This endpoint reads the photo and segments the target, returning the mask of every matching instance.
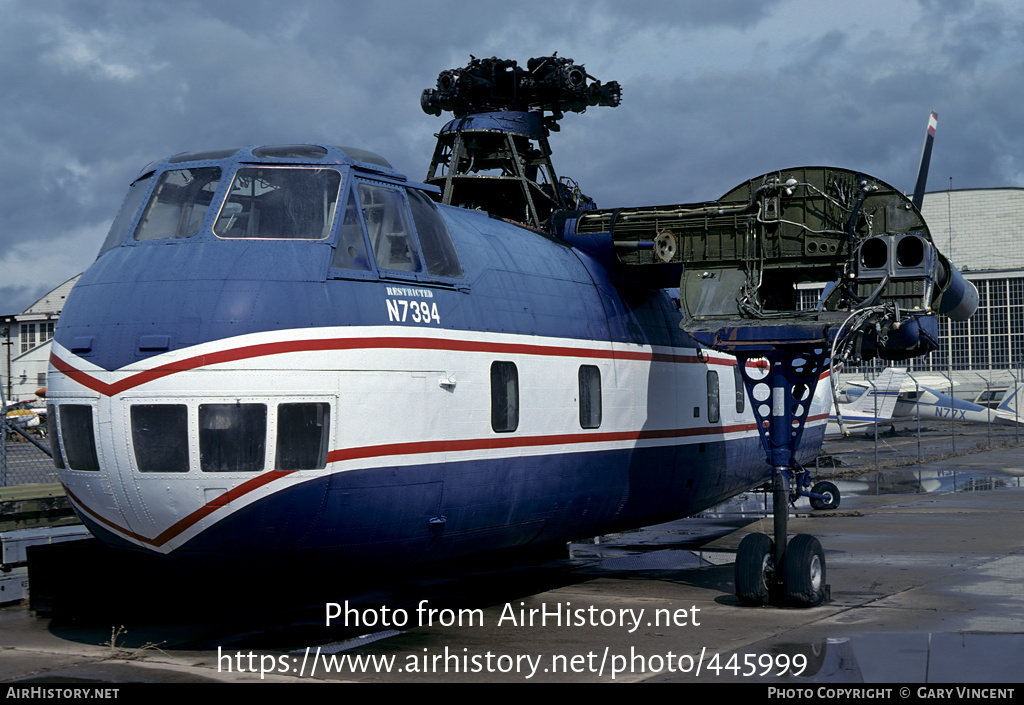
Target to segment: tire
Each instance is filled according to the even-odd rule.
[[[826,570],[824,554],[819,541],[811,535],[799,534],[789,541],[784,555],[782,569],[784,590],[788,603],[797,607],[811,607],[819,605],[824,601],[826,589]]]
[[[736,595],[742,604],[750,606],[762,606],[769,603],[771,585],[774,574],[773,556],[774,552],[774,542],[765,534],[755,533],[745,536],[738,547],[735,567],[735,585]]]
[[[839,490],[833,483],[826,481],[817,482],[810,491],[814,494],[824,495],[825,499],[810,498],[810,503],[813,509],[818,510],[826,510],[838,508],[841,500]]]

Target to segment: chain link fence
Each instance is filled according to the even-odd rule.
[[[47,418],[45,412],[40,414],[32,410],[8,407],[2,388],[0,388],[0,449],[0,487],[14,486],[28,484],[41,484],[59,482],[53,462],[47,434]]]
[[[43,428],[42,433],[27,431],[4,418],[0,424],[1,435],[0,440],[0,487],[9,486],[58,482],[58,478],[45,437],[45,421],[39,428]]]
[[[880,469],[897,468],[928,461],[966,455],[993,449],[1020,446],[1024,427],[1024,407],[1018,407],[1016,396],[1022,380],[1017,370],[995,370],[986,374],[975,372],[940,376],[908,373],[900,399],[892,418],[853,432],[846,437],[825,437],[818,465],[839,470],[856,467]],[[950,395],[953,401],[942,400],[937,395]],[[946,386],[940,386],[944,378]]]

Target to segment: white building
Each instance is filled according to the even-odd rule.
[[[36,391],[46,386],[46,377],[51,341],[55,324],[63,308],[66,298],[80,275],[78,275],[60,285],[45,295],[22,313],[0,316],[0,376],[4,394],[8,402],[36,399]]]
[[[1012,386],[1014,379],[1024,382],[1024,188],[993,188],[942,191],[925,194],[922,210],[934,243],[979,290],[979,309],[968,321],[953,323],[943,317],[939,319],[940,349],[928,356],[900,363],[914,373],[953,378],[956,396],[970,398],[987,387],[995,388]],[[886,363],[864,365],[865,376],[874,377]]]
[[[1019,379],[1024,360],[1024,188],[1000,188],[937,192],[926,195],[922,210],[936,244],[979,289],[979,310],[967,321],[953,324],[951,332],[948,321],[939,322],[943,348],[930,356],[930,368],[936,371],[950,368],[962,377],[999,372],[1008,378],[1010,369]]]

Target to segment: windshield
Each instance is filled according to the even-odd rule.
[[[171,238],[188,238],[197,233],[217,188],[221,175],[221,169],[216,166],[168,171],[161,174],[134,236],[137,241]]]
[[[289,239],[323,240],[329,237],[341,183],[341,173],[333,169],[303,168],[247,167],[239,169],[235,176],[228,196],[214,226],[214,234],[223,238]]]

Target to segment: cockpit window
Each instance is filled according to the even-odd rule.
[[[408,209],[399,190],[367,183],[360,182],[358,188],[360,202],[370,244],[379,268],[409,272],[422,272],[422,265],[412,237],[412,230],[408,215]]]
[[[371,267],[367,251],[361,223],[359,218],[357,201],[354,192],[350,192],[341,229],[337,247],[333,258],[332,267],[337,268],[364,271],[370,271]]]
[[[129,227],[140,207],[152,181],[153,174],[149,173],[133,183],[118,213],[113,222],[101,249],[100,254],[121,244],[129,231]]]
[[[223,238],[288,239],[321,240],[329,237],[341,182],[341,173],[332,169],[298,168],[248,167],[240,169],[235,176],[230,192],[214,226],[214,234]]]
[[[436,205],[422,192],[410,188],[408,192],[413,217],[427,270],[430,275],[449,278],[458,278],[463,276],[463,271],[446,225],[438,212]]]
[[[168,171],[161,174],[145,211],[135,231],[134,240],[141,241],[174,238],[187,238],[196,234],[208,209],[221,177],[221,169],[216,166]]]
[[[413,279],[419,281],[437,281],[464,277],[463,270],[446,224],[436,205],[420,190],[357,178],[349,194],[332,263],[333,276],[345,276],[340,270],[373,271],[374,262],[379,275],[385,278]]]

